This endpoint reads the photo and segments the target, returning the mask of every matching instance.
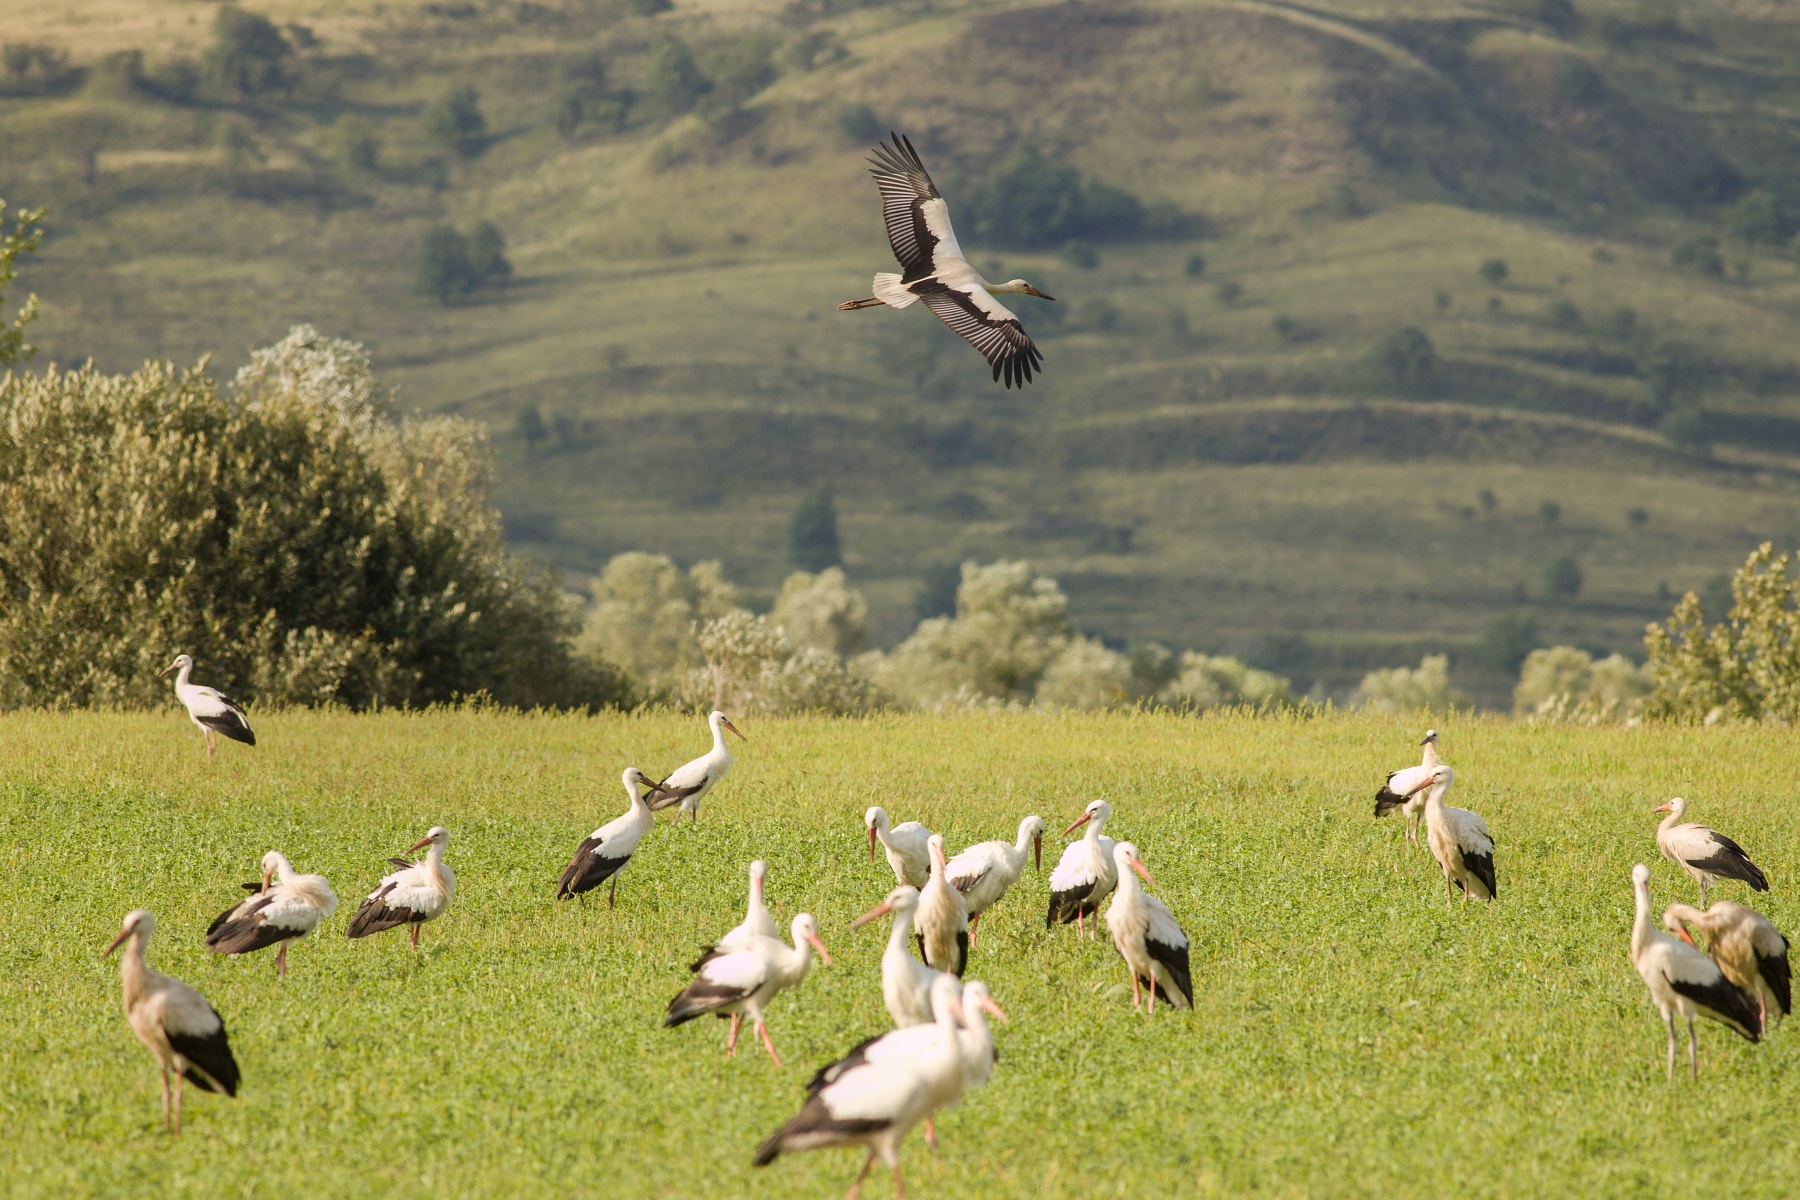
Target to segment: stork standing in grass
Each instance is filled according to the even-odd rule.
[[[1630,942],[1630,957],[1665,1022],[1668,1037],[1667,1072],[1672,1080],[1677,1053],[1676,1016],[1686,1019],[1691,1068],[1695,1081],[1698,1077],[1696,1015],[1719,1022],[1753,1043],[1760,1039],[1762,1028],[1756,1003],[1734,985],[1715,962],[1686,942],[1654,928],[1652,922],[1648,867],[1641,863],[1634,866],[1631,876],[1634,888],[1635,915]]]
[[[745,919],[714,944],[709,950],[731,950],[745,948],[754,944],[757,938],[775,938],[779,936],[778,929],[765,902],[766,863],[759,858],[751,863],[749,869],[749,894]]]
[[[679,823],[681,815],[691,813],[694,824],[698,822],[701,802],[727,775],[735,761],[727,748],[724,733],[727,729],[742,740],[747,740],[724,712],[715,710],[709,714],[708,723],[714,743],[708,753],[679,767],[658,784],[654,784],[646,800],[653,812],[679,804],[675,821]]]
[[[903,272],[875,274],[870,297],[839,305],[840,312],[882,305],[905,308],[920,301],[953,331],[975,347],[991,366],[994,379],[1008,388],[1023,387],[1042,366],[1042,356],[1013,313],[995,298],[1002,294],[1019,294],[1054,300],[1021,278],[992,285],[967,261],[954,234],[946,204],[908,138],[891,134],[892,144],[883,142],[872,151],[871,168],[882,200],[884,220],[892,249]]]
[[[210,952],[236,956],[278,944],[276,967],[278,975],[285,976],[288,942],[303,938],[334,913],[339,901],[325,877],[315,874],[297,874],[288,859],[280,852],[270,851],[262,857],[262,883],[246,883],[242,887],[255,893],[218,916],[209,928],[204,942]]]
[[[1152,1016],[1158,995],[1177,1008],[1193,1008],[1193,996],[1189,963],[1189,939],[1165,904],[1139,886],[1138,877],[1155,886],[1133,843],[1121,841],[1113,849],[1117,889],[1106,916],[1110,936],[1132,975],[1134,1010],[1140,1007],[1141,986],[1149,988],[1148,1013]]]
[[[1374,814],[1378,819],[1399,808],[1404,814],[1407,841],[1417,844],[1417,832],[1425,800],[1422,785],[1441,762],[1437,749],[1438,730],[1428,730],[1421,744],[1423,748],[1421,765],[1389,773],[1384,785],[1375,796]]]
[[[757,937],[741,949],[712,948],[690,967],[695,978],[670,1002],[663,1026],[674,1027],[709,1013],[732,1016],[727,1045],[728,1056],[734,1056],[742,1020],[748,1016],[776,1067],[782,1066],[763,1017],[767,1006],[781,991],[800,985],[809,971],[813,950],[827,967],[832,962],[820,938],[814,917],[800,912],[791,923],[792,948],[775,938]]]
[[[255,736],[242,706],[214,688],[193,684],[190,680],[195,661],[185,653],[177,656],[173,662],[159,673],[159,677],[178,672],[174,685],[176,696],[186,709],[192,721],[202,732],[209,762],[213,758],[219,734],[250,746],[255,746]]]
[[[347,929],[347,936],[356,939],[403,925],[410,926],[409,942],[414,948],[418,946],[421,925],[444,914],[453,899],[456,883],[455,873],[442,858],[450,835],[444,827],[434,826],[425,837],[410,847],[408,853],[428,848],[427,858],[418,864],[403,858],[389,858],[389,863],[398,869],[384,877],[358,908]]]
[[[1696,823],[1683,822],[1689,802],[1676,796],[1651,811],[1669,813],[1658,827],[1656,838],[1659,849],[1665,857],[1681,866],[1699,884],[1702,909],[1706,907],[1709,884],[1720,877],[1747,883],[1753,891],[1768,891],[1767,878],[1738,843],[1726,836]]]
[[[930,1023],[933,1019],[931,993],[937,979],[944,973],[914,958],[909,946],[913,920],[921,896],[917,888],[903,884],[890,892],[883,902],[854,920],[851,925],[852,930],[891,913],[894,918],[882,957],[882,990],[884,1003],[897,1030]],[[925,1120],[927,1142],[935,1148],[937,1143],[932,1117]]]
[[[1051,894],[1045,928],[1073,921],[1078,925],[1078,935],[1085,931],[1097,940],[1097,918],[1100,904],[1113,890],[1117,883],[1117,872],[1113,856],[1115,842],[1101,832],[1110,818],[1110,806],[1105,800],[1095,800],[1089,804],[1082,815],[1063,831],[1063,837],[1086,825],[1084,838],[1067,846],[1050,880]],[[1084,919],[1094,927],[1084,931]]]
[[[654,816],[644,797],[644,792],[654,785],[637,767],[629,767],[622,773],[622,780],[630,802],[627,812],[598,828],[581,842],[559,880],[556,898],[560,900],[583,894],[609,881],[609,908],[615,905],[618,873],[628,864],[642,839],[654,826]]]
[[[930,864],[928,845],[931,832],[916,820],[891,826],[888,813],[880,806],[872,806],[865,812],[865,823],[868,832],[870,861],[874,860],[876,842],[881,843],[887,860],[899,884],[923,889],[929,876]]]
[[[1419,787],[1425,794],[1424,817],[1429,848],[1442,869],[1446,884],[1446,904],[1450,907],[1459,888],[1465,901],[1471,898],[1489,902],[1497,897],[1497,879],[1494,859],[1495,843],[1483,818],[1469,810],[1447,806],[1443,801],[1454,780],[1454,772],[1448,765],[1438,764]]]
[[[150,970],[144,958],[156,923],[148,909],[129,912],[119,933],[105,949],[104,958],[129,939],[121,967],[124,1006],[129,1024],[139,1041],[155,1056],[162,1070],[162,1098],[165,1129],[180,1133],[183,1081],[190,1080],[203,1090],[235,1097],[241,1076],[221,1017],[203,996],[183,982]],[[175,1073],[173,1111],[171,1116],[170,1071]]]
[[[1022,872],[1029,849],[1041,871],[1041,841],[1046,827],[1037,815],[1029,815],[1020,822],[1016,843],[1011,844],[998,840],[979,843],[964,850],[948,861],[947,870],[950,885],[963,895],[970,922],[970,948],[976,946],[978,923],[982,915],[1016,883]]]
[[[1705,937],[1707,953],[1736,987],[1757,1000],[1761,1024],[1766,1032],[1772,1013],[1777,1023],[1791,1012],[1791,977],[1788,940],[1768,918],[1753,909],[1728,900],[1716,901],[1704,912],[1684,904],[1671,904],[1664,910],[1663,926],[1692,945],[1689,929],[1697,930]]]
[[[969,942],[968,914],[962,895],[948,882],[944,840],[941,835],[933,833],[928,840],[930,872],[926,885],[921,891],[915,920],[920,953],[928,965],[961,978],[966,968]]]

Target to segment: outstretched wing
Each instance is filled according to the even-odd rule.
[[[949,229],[948,208],[911,143],[903,135],[891,134],[892,144],[881,142],[870,155],[871,170],[882,198],[884,220],[893,252],[903,268],[903,281],[909,283],[935,272],[935,250],[942,237],[933,225],[939,225],[946,234]]]
[[[930,281],[914,284],[911,289],[944,324],[975,347],[992,367],[994,380],[1003,381],[1006,388],[1021,387],[1032,379],[1034,371],[1042,370],[1042,356],[1013,313],[984,290],[969,292]]]

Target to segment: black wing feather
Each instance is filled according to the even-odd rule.
[[[171,1048],[190,1064],[183,1073],[188,1080],[205,1090],[235,1096],[241,1078],[239,1068],[231,1051],[222,1020],[216,1032],[202,1036],[164,1031]]]
[[[591,837],[583,840],[559,881],[557,899],[565,899],[594,889],[617,873],[629,861],[629,857],[609,858],[597,853],[603,842]]]
[[[671,787],[659,784],[645,799],[646,805],[653,811],[658,811],[674,805],[701,790],[706,785],[702,783],[689,787]]]
[[[255,746],[255,736],[244,713],[229,699],[221,696],[222,700],[229,706],[226,712],[216,715],[194,717],[200,724],[232,740]]]
[[[1491,854],[1479,854],[1463,851],[1461,855],[1464,868],[1485,886],[1491,898],[1497,898],[1497,879],[1494,861]]]
[[[1016,319],[995,321],[966,293],[932,281],[914,285],[911,289],[944,324],[975,347],[992,367],[994,380],[1003,382],[1006,388],[1023,387],[1042,366],[1042,355]]]
[[[884,221],[892,250],[903,269],[903,281],[910,283],[933,273],[935,266],[934,254],[938,239],[927,226],[922,214],[922,205],[930,199],[943,199],[909,139],[899,134],[889,134],[893,144],[882,142],[871,152],[871,170],[882,198]]]
[[[867,1061],[867,1049],[886,1034],[879,1034],[866,1038],[857,1044],[844,1056],[819,1068],[806,1086],[806,1092],[810,1096],[815,1094],[853,1068]]]
[[[1189,947],[1168,945],[1151,938],[1145,938],[1145,946],[1150,956],[1167,969],[1191,1009],[1193,1003],[1189,955]],[[1168,999],[1165,991],[1164,998]]]
[[[1098,910],[1098,906],[1085,903],[1096,887],[1096,881],[1061,892],[1051,893],[1045,928],[1053,928],[1056,923],[1072,923],[1079,912],[1083,917]]]
[[[1404,806],[1409,798],[1392,790],[1391,782],[1396,772],[1390,772],[1387,783],[1376,793],[1374,815],[1378,818]]]
[[[385,896],[395,888],[396,884],[390,883],[385,885],[374,895],[367,897],[359,907],[346,930],[347,937],[354,939],[423,920],[421,915],[410,909],[389,907],[385,902]]]
[[[1783,1017],[1791,1013],[1791,977],[1789,960],[1785,949],[1781,955],[1757,955],[1759,974],[1773,992]]]
[[[1690,860],[1691,866],[1721,878],[1729,878],[1747,883],[1753,891],[1768,891],[1768,883],[1765,875],[1737,842],[1716,831],[1710,831],[1712,836],[1719,845],[1719,851],[1705,860]]]
[[[1705,983],[1673,980],[1664,975],[1665,980],[1674,991],[1698,1004],[1709,1015],[1753,1043],[1760,1041],[1761,1019],[1757,1006],[1719,972],[1712,981]]]

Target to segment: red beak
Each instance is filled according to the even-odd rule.
[[[431,845],[433,840],[429,837],[426,837],[408,848],[407,853],[411,853]]]
[[[982,999],[981,1006],[987,1013],[1004,1023],[1010,1023],[1008,1017],[998,1004],[989,996]]]
[[[262,887],[261,892],[266,894],[269,889],[273,873],[266,868],[263,873]]]
[[[1650,811],[1654,812],[1664,812],[1671,811],[1671,804],[1667,802],[1655,807]]]
[[[1134,871],[1153,887],[1156,886],[1153,878],[1148,868],[1139,860],[1135,858],[1129,861],[1130,868]]]
[[[877,833],[874,827],[870,826],[868,830],[869,857],[870,861],[874,861],[876,850]]]
[[[825,966],[832,966],[832,960],[820,938],[813,934],[807,939],[818,954]]]
[[[748,740],[729,719],[721,721],[722,727],[736,735],[742,740]]]
[[[1695,945],[1685,926],[1678,926],[1676,930],[1677,936],[1690,945]]]
[[[853,930],[889,914],[893,911],[892,905],[885,901],[853,920],[848,927]]]
[[[1041,835],[1036,835],[1033,839],[1034,864],[1037,871],[1041,872],[1041,846],[1042,842]]]
[[[122,929],[119,933],[108,945],[102,955],[103,959],[107,957],[122,943],[127,939],[131,931],[128,929]]]
[[[1066,836],[1092,819],[1092,812],[1085,812],[1074,821],[1063,831],[1061,836]]]

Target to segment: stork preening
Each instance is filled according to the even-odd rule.
[[[629,807],[625,813],[595,830],[579,844],[571,860],[559,880],[556,896],[559,900],[581,895],[610,881],[608,904],[612,908],[616,901],[617,874],[627,865],[642,839],[654,827],[654,816],[643,794],[653,783],[637,767],[623,771],[622,780],[629,799]]]
[[[270,851],[262,857],[262,882],[242,885],[253,894],[219,915],[208,929],[204,945],[210,952],[235,956],[275,945],[279,947],[275,962],[278,975],[285,976],[288,944],[305,936],[335,912],[339,900],[324,877],[316,874],[297,874],[288,859],[280,852]]]
[[[915,958],[908,944],[920,895],[918,889],[902,884],[890,892],[883,902],[855,919],[850,925],[853,930],[889,914],[894,917],[882,959],[882,991],[884,1002],[897,1029],[928,1023],[933,1019],[930,1003],[930,990],[941,972]]]
[[[195,661],[184,652],[159,673],[159,677],[178,671],[174,686],[176,696],[186,709],[192,722],[203,734],[208,760],[213,758],[219,734],[250,746],[255,746],[255,736],[242,706],[216,689],[191,683],[190,678]]]
[[[698,822],[701,802],[712,789],[725,778],[735,761],[727,748],[724,733],[727,729],[742,740],[747,740],[723,711],[715,710],[707,717],[713,743],[708,753],[679,767],[658,784],[654,784],[646,800],[653,812],[679,804],[675,820],[678,824],[682,815],[691,813],[694,824]]]
[[[1421,765],[1389,772],[1384,786],[1376,793],[1374,814],[1378,819],[1398,809],[1404,813],[1406,839],[1417,845],[1417,831],[1425,802],[1423,786],[1432,772],[1441,762],[1437,750],[1438,730],[1428,730],[1421,744],[1423,748]]]
[[[1037,815],[1030,815],[1021,820],[1016,842],[1011,844],[998,840],[983,842],[965,849],[948,862],[947,873],[951,886],[963,895],[969,919],[970,945],[972,950],[977,943],[978,924],[982,915],[1016,883],[1022,872],[1029,850],[1041,872],[1041,841],[1046,827]]]
[[[1158,996],[1178,1008],[1193,1008],[1193,996],[1189,963],[1189,939],[1164,903],[1142,890],[1137,877],[1155,887],[1154,881],[1133,842],[1116,843],[1113,852],[1117,889],[1106,915],[1109,934],[1132,975],[1134,1010],[1140,1008],[1141,988],[1149,988],[1148,1014],[1152,1016]]]
[[[759,858],[751,863],[749,869],[749,893],[745,919],[716,942],[708,951],[744,949],[754,945],[758,938],[778,939],[779,931],[765,902],[766,863]]]
[[[398,869],[382,879],[375,890],[368,894],[352,918],[347,930],[348,938],[360,938],[403,925],[410,926],[409,943],[418,947],[421,925],[444,914],[453,899],[456,881],[454,872],[442,858],[450,835],[444,827],[434,825],[423,838],[408,849],[408,854],[428,847],[427,859],[417,863],[401,858],[390,858],[388,863]]]
[[[1728,900],[1716,901],[1704,912],[1684,904],[1670,904],[1664,911],[1663,924],[1671,932],[1694,945],[1689,929],[1698,930],[1705,938],[1707,952],[1733,984],[1757,1001],[1762,1029],[1769,1029],[1771,1014],[1777,1023],[1791,1012],[1791,977],[1788,940],[1768,918],[1753,909]]]
[[[1657,929],[1652,925],[1648,867],[1640,863],[1631,872],[1635,899],[1635,915],[1629,948],[1633,965],[1644,982],[1667,1028],[1667,1074],[1672,1079],[1677,1053],[1676,1016],[1684,1018],[1687,1024],[1690,1062],[1694,1079],[1698,1079],[1696,1015],[1721,1023],[1753,1043],[1760,1039],[1762,1027],[1756,1003],[1727,978],[1718,964],[1690,944]]]
[[[1483,818],[1469,810],[1448,806],[1442,801],[1454,781],[1454,772],[1449,766],[1441,763],[1427,775],[1420,788],[1425,794],[1424,817],[1429,848],[1442,869],[1446,884],[1446,905],[1451,906],[1459,888],[1465,902],[1472,897],[1486,902],[1497,898],[1497,879],[1494,859],[1495,843]]]
[[[731,1016],[727,1045],[728,1056],[734,1056],[742,1021],[748,1016],[776,1067],[783,1066],[769,1034],[764,1015],[767,1006],[781,991],[800,985],[809,971],[813,950],[827,967],[832,962],[820,938],[814,917],[800,912],[791,923],[792,948],[775,938],[755,938],[746,948],[730,950],[713,947],[691,966],[695,978],[670,1001],[663,1026],[678,1026],[708,1013]]]
[[[809,1097],[799,1112],[759,1146],[753,1159],[754,1166],[766,1166],[783,1153],[843,1146],[868,1146],[868,1157],[847,1198],[855,1200],[877,1158],[892,1171],[899,1200],[906,1195],[899,1167],[899,1145],[913,1126],[961,1097],[967,1071],[961,1030],[962,1008],[960,981],[951,976],[940,976],[932,989],[933,1022],[894,1031],[859,1044],[847,1056],[819,1070],[809,1087]]]
[[[922,888],[926,885],[930,870],[928,843],[931,833],[918,821],[909,821],[893,826],[885,809],[874,805],[865,812],[865,823],[868,832],[870,861],[874,860],[876,842],[880,842],[898,884]]]
[[[890,244],[903,272],[875,274],[870,297],[839,305],[840,312],[882,305],[905,308],[920,301],[954,332],[969,341],[991,366],[994,379],[1008,388],[1023,387],[1042,366],[1042,356],[1014,314],[994,297],[1003,294],[1019,294],[1054,300],[1021,278],[998,284],[989,283],[964,257],[952,228],[948,208],[909,139],[891,133],[892,144],[880,142],[869,161],[882,200],[884,220]]]
[[[104,958],[129,939],[121,966],[123,1000],[128,1022],[137,1039],[155,1056],[162,1070],[162,1100],[165,1129],[180,1133],[183,1081],[192,1081],[203,1090],[235,1097],[241,1077],[220,1015],[197,991],[180,981],[148,969],[145,954],[154,929],[154,916],[146,909],[127,913],[120,931],[103,953]],[[170,1071],[177,1077],[171,1116]]]
[[[1111,815],[1110,805],[1103,800],[1095,800],[1088,805],[1081,816],[1062,832],[1064,837],[1085,825],[1087,829],[1082,839],[1067,846],[1050,880],[1051,893],[1045,928],[1073,921],[1078,925],[1078,935],[1085,932],[1097,940],[1097,918],[1100,904],[1113,890],[1117,883],[1117,872],[1114,860],[1115,841],[1101,832]],[[1084,920],[1091,925],[1092,929],[1084,929]]]
[[[1659,825],[1656,836],[1657,844],[1663,855],[1683,868],[1699,885],[1702,909],[1707,906],[1709,885],[1718,878],[1734,879],[1748,884],[1753,891],[1768,891],[1767,877],[1736,841],[1704,826],[1683,821],[1689,804],[1682,797],[1675,797],[1651,811],[1669,813]]]
[[[968,913],[962,895],[948,881],[944,838],[935,832],[928,840],[930,871],[925,887],[921,889],[915,920],[917,928],[916,933],[921,955],[928,965],[961,978],[966,968],[969,943]]]

